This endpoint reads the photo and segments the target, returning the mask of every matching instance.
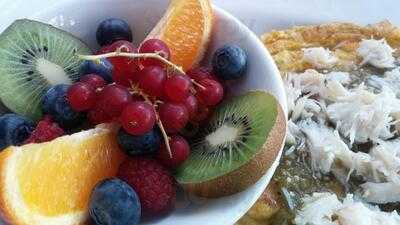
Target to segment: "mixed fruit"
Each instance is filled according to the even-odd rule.
[[[196,66],[207,46],[207,41],[192,42],[184,56],[175,54],[182,51],[182,46],[172,43],[166,31],[155,30],[137,47],[132,43],[133,35],[129,24],[121,19],[111,18],[101,22],[97,28],[96,39],[101,48],[93,56],[84,43],[66,32],[39,22],[28,20],[16,20],[0,37],[0,88],[4,88],[0,95],[2,101],[13,112],[0,116],[0,148],[4,150],[0,154],[0,177],[17,176],[17,185],[1,178],[0,183],[6,187],[17,188],[30,212],[22,215],[15,207],[13,195],[3,190],[0,194],[0,202],[9,202],[6,206],[0,205],[0,209],[9,223],[24,224],[44,224],[42,214],[52,225],[54,217],[88,210],[93,222],[99,225],[137,225],[141,219],[163,215],[171,211],[175,207],[177,182],[187,190],[205,197],[217,197],[241,191],[258,180],[266,168],[257,166],[253,176],[233,181],[231,177],[248,163],[260,165],[252,160],[265,151],[268,135],[274,130],[280,114],[279,105],[273,96],[261,91],[252,91],[237,97],[225,100],[224,81],[240,80],[246,75],[247,63],[247,53],[239,46],[232,44],[225,45],[215,52],[210,66]],[[203,33],[210,36],[210,2],[203,0],[209,7],[205,9]],[[52,183],[41,176],[43,172],[54,175]],[[62,224],[82,224],[77,215],[78,221],[63,222]],[[51,198],[57,201],[53,207],[49,207],[48,202]],[[59,193],[51,192],[59,187]],[[185,5],[185,1],[175,1]],[[247,165],[246,170],[253,168]],[[226,188],[220,188],[225,183]]]

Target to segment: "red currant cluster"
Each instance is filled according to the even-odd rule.
[[[176,66],[169,62],[171,55],[170,49],[163,41],[156,39],[144,41],[138,49],[131,42],[121,40],[101,49],[93,59],[107,58],[114,66],[112,75],[114,83],[106,85],[105,81],[99,76],[92,74],[83,76],[80,81],[70,87],[67,97],[72,108],[77,111],[86,111],[90,121],[94,124],[116,121],[120,123],[126,132],[132,135],[143,135],[149,132],[157,123],[164,135],[168,150],[173,144],[169,145],[167,135],[174,135],[178,133],[190,122],[197,123],[206,120],[214,107],[222,101],[224,94],[224,88],[218,80],[212,73],[211,69],[203,68],[192,69],[185,74]]]

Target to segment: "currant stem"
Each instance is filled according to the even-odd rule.
[[[200,84],[193,79],[191,79],[191,82],[195,85],[201,88],[201,89],[205,89],[205,87]]]
[[[168,153],[171,159],[173,157],[172,154],[171,148],[170,147],[169,138],[161,121],[157,112],[156,114],[157,119],[156,117],[157,124],[160,129],[166,146]],[[155,111],[155,107],[153,103],[146,94],[145,94],[138,88],[133,85],[132,84],[132,88],[135,94],[138,94],[144,98],[145,102],[146,102],[152,105]]]
[[[121,57],[138,58],[151,58],[159,60],[173,68],[183,74],[185,74],[185,73],[182,68],[176,65],[168,60],[164,58],[160,55],[156,53],[129,53],[117,51],[116,52],[112,52],[104,54],[98,55],[79,55],[77,56],[81,59],[88,60],[97,60],[105,58],[117,57]]]

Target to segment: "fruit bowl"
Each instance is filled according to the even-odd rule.
[[[158,0],[136,1],[129,0],[101,1],[90,0],[84,1],[70,0],[55,4],[49,7],[40,1],[33,1],[29,6],[21,4],[21,10],[12,18],[7,14],[0,16],[1,20],[10,22],[17,18],[27,18],[34,19],[49,23],[68,31],[85,41],[93,50],[98,48],[94,35],[97,25],[102,19],[110,17],[119,17],[129,22],[133,26],[134,38],[134,43],[138,44],[155,25],[161,17],[167,7],[168,1]],[[236,43],[248,52],[249,64],[247,77],[240,81],[229,84],[227,90],[228,95],[237,95],[248,90],[261,89],[272,93],[279,101],[286,114],[286,99],[282,81],[273,60],[262,44],[254,34],[238,20],[220,8],[214,6],[215,23],[209,49],[206,55],[210,56],[215,50],[225,44]],[[251,206],[261,194],[269,182],[278,164],[280,153],[273,165],[263,177],[254,185],[242,192],[231,196],[212,200],[195,197],[187,194],[182,191],[178,194],[178,202],[175,211],[166,217],[145,222],[143,224],[152,224],[165,225],[170,224],[179,225],[232,224],[240,218]],[[0,27],[0,31],[5,29],[10,23],[2,23]],[[206,57],[205,62],[211,59]],[[27,12],[36,12],[31,14]]]

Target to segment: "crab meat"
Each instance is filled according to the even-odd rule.
[[[363,40],[361,41],[358,49],[357,50],[357,54],[361,56],[363,60],[360,65],[369,64],[378,68],[390,68],[394,67],[395,58],[393,56],[394,49],[391,48],[387,43],[385,39],[378,40],[372,39],[368,39],[370,40]]]

